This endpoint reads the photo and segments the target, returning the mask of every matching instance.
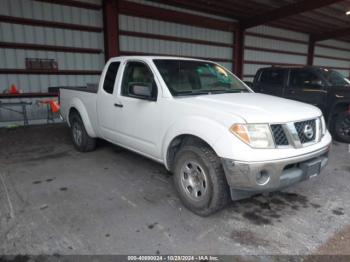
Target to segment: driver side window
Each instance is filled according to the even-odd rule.
[[[124,71],[123,79],[122,84],[121,95],[135,98],[131,91],[133,86],[139,86],[148,87],[151,92],[152,97],[156,97],[157,95],[157,89],[156,84],[154,80],[153,74],[147,65],[141,62],[128,62]]]
[[[301,70],[295,69],[291,71],[290,78],[290,83],[292,88],[320,88],[323,86],[323,82],[321,78],[314,72],[310,70]]]

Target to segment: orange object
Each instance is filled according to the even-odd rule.
[[[50,106],[51,112],[55,113],[59,111],[60,107],[57,101],[50,99],[46,99],[48,100],[43,100],[39,101],[40,103],[45,104],[49,104]]]
[[[9,93],[12,94],[19,94],[18,90],[17,89],[16,85],[12,84],[9,90]]]
[[[50,104],[51,110],[54,114],[55,113],[59,111],[60,107],[57,101],[51,100]]]

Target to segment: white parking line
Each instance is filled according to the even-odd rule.
[[[120,197],[130,205],[133,207],[137,207],[137,205],[125,197],[126,196],[121,195]]]

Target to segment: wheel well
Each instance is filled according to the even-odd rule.
[[[213,148],[206,142],[202,139],[196,136],[187,134],[183,134],[176,137],[172,140],[168,147],[167,151],[166,160],[167,166],[172,173],[173,169],[173,168],[175,157],[180,148],[184,146],[185,145],[194,145],[203,144],[211,148],[215,152]]]
[[[68,117],[69,115],[69,124],[71,124],[71,118],[73,114],[77,114],[80,115],[78,110],[76,108],[72,107],[71,109],[70,107],[69,113]]]
[[[328,117],[327,122],[328,127],[332,128],[334,121],[333,121],[335,118],[339,113],[347,111],[350,112],[350,103],[348,102],[343,102],[335,105],[332,110]]]

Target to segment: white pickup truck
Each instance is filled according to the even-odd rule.
[[[197,214],[206,216],[224,207],[230,199],[237,200],[263,192],[275,191],[318,175],[327,164],[331,138],[320,110],[311,105],[267,95],[255,93],[229,71],[216,63],[188,58],[131,56],[111,58],[103,70],[98,89],[68,88],[60,90],[61,115],[71,128],[73,143],[77,150],[84,152],[94,150],[96,138],[101,138],[160,162],[174,174],[174,183],[180,198],[185,206]]]

